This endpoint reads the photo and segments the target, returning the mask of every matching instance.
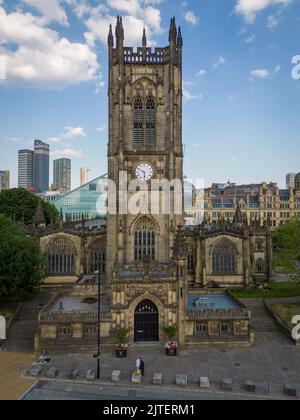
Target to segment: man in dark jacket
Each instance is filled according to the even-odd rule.
[[[143,360],[141,358],[140,360],[140,368],[143,378],[144,376],[145,368],[145,364]]]

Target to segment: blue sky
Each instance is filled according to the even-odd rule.
[[[87,166],[91,169],[90,179],[106,172],[107,124],[107,59],[106,42],[108,26],[119,13],[124,17],[126,44],[137,45],[141,39],[144,15],[150,44],[159,46],[167,44],[170,17],[174,15],[181,26],[184,38],[184,114],[185,174],[194,179],[203,177],[207,186],[214,182],[231,182],[245,183],[273,181],[283,186],[286,173],[300,170],[300,80],[292,79],[292,58],[300,53],[300,0],[146,0],[145,14],[142,0],[0,0],[0,75],[5,61],[6,79],[0,81],[0,140],[1,144],[0,169],[12,170],[12,186],[17,184],[17,149],[32,148],[35,137],[51,143],[52,159],[58,157],[71,157],[73,166],[72,180],[73,188],[79,184],[79,167]]]

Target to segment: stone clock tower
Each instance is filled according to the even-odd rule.
[[[182,42],[181,30],[177,33],[175,19],[172,19],[169,36],[169,47],[152,49],[147,47],[146,33],[143,34],[142,45],[136,52],[131,48],[124,46],[124,32],[122,19],[118,17],[115,36],[116,46],[111,27],[108,39],[109,55],[109,134],[108,157],[109,178],[114,181],[118,189],[120,185],[120,171],[127,171],[128,182],[133,180],[148,181],[149,187],[151,179],[182,180],[183,163],[182,134]],[[165,216],[160,208],[160,215],[151,214],[150,197],[148,201],[149,232],[155,231],[154,251],[148,249],[135,249],[134,239],[135,225],[142,216],[135,214],[121,214],[117,205],[117,214],[108,216],[108,272],[117,263],[121,265],[140,261],[145,253],[150,253],[152,259],[161,263],[169,263],[174,239],[173,232],[182,221],[182,215],[173,215],[172,202],[173,189],[171,183],[170,192],[171,212]],[[131,199],[129,191],[127,199]],[[140,227],[146,230],[146,225]],[[143,217],[145,223],[147,218]]]
[[[175,235],[177,228],[183,221],[182,211],[174,206],[174,196],[179,193],[173,182],[182,184],[183,172],[182,122],[182,52],[183,42],[180,27],[177,32],[175,17],[171,21],[168,46],[153,50],[147,46],[146,30],[144,30],[141,47],[135,49],[124,46],[124,32],[122,18],[118,17],[114,36],[111,26],[108,38],[109,66],[109,124],[108,167],[109,179],[114,181],[117,188],[116,214],[108,214],[107,241],[107,285],[112,294],[112,306],[129,306],[131,294],[150,293],[144,269],[164,276],[158,272],[171,263]],[[160,182],[165,179],[170,183],[168,190],[170,207],[167,212],[162,207],[154,213],[151,208],[150,185],[153,180]],[[133,213],[127,205],[140,189],[143,193],[139,201],[140,209]],[[115,313],[115,327],[129,325],[123,310],[122,314]],[[130,183],[137,186],[127,194],[125,199],[120,201],[120,186],[127,187]],[[144,287],[133,288],[132,280],[138,273],[143,279]],[[160,289],[160,294],[168,293],[168,286],[166,282]],[[161,198],[163,193],[162,184],[157,185],[156,192]],[[131,280],[130,296],[126,293]],[[144,186],[149,187],[149,192],[144,192]],[[125,180],[120,173],[126,174]]]

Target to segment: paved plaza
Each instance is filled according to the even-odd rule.
[[[131,375],[135,368],[135,361],[137,357],[142,357],[145,362],[146,368],[145,376],[141,386],[134,388],[139,391],[136,397],[143,395],[142,391],[149,389],[157,390],[157,387],[165,392],[170,388],[175,400],[178,392],[175,382],[176,374],[186,374],[188,378],[188,387],[182,389],[196,392],[197,399],[204,398],[210,396],[199,389],[199,377],[208,377],[210,381],[210,395],[220,399],[220,384],[223,379],[228,378],[233,380],[233,396],[228,398],[238,398],[241,393],[246,396],[243,385],[246,379],[255,381],[257,388],[256,397],[271,398],[283,398],[283,388],[285,384],[295,384],[300,392],[300,351],[289,338],[280,333],[276,324],[265,309],[262,300],[251,299],[242,301],[253,311],[253,327],[255,331],[255,344],[251,347],[201,347],[197,349],[180,349],[177,357],[167,357],[159,343],[136,344],[129,348],[127,359],[117,359],[113,351],[101,352],[101,360],[100,381],[93,384],[98,390],[101,383],[117,400],[120,396],[117,390],[123,388],[130,392],[132,386],[131,381]],[[96,370],[97,361],[93,358],[93,354],[83,354],[75,355],[50,355],[51,361],[43,366],[42,374],[34,380],[46,378],[46,374],[49,367],[58,367],[57,382],[53,383],[53,398],[63,382],[69,379],[69,372],[73,369],[79,369],[79,377],[67,386],[83,386],[83,398],[88,399],[87,395],[89,388],[86,383],[86,373],[89,369]],[[4,360],[12,360],[9,376],[14,375],[19,358],[14,353],[2,352],[0,356],[2,366],[10,367]],[[6,344],[2,343],[2,350],[21,346],[20,337],[14,341],[14,335],[10,333],[10,338]],[[12,399],[16,398],[32,383],[20,378],[24,386],[7,396]],[[117,387],[112,387],[111,376],[113,370],[121,370],[121,379]],[[153,373],[161,373],[163,377],[163,386],[152,386]],[[13,390],[14,386],[7,388],[2,386],[1,397],[5,397],[6,390]],[[44,392],[37,390],[32,393],[30,399],[39,392],[39,399]],[[28,354],[30,364],[37,358]],[[51,385],[47,382],[39,386],[44,389]],[[298,299],[280,299],[283,302]],[[25,316],[21,322],[27,321]],[[30,305],[36,306],[36,301]],[[76,389],[73,395],[78,395]],[[32,335],[27,336],[32,339]]]
[[[243,389],[243,385],[246,379],[255,381],[257,388],[257,395],[279,397],[283,397],[283,388],[285,384],[295,384],[300,391],[300,351],[290,340],[277,331],[257,333],[255,346],[248,348],[225,348],[209,347],[190,350],[180,350],[178,357],[167,357],[159,345],[155,344],[143,345],[136,345],[130,348],[126,359],[117,359],[112,352],[101,353],[101,361],[100,382],[106,384],[111,383],[111,375],[113,370],[121,370],[120,386],[130,385],[131,375],[135,368],[135,359],[140,356],[145,361],[146,371],[142,386],[151,386],[154,373],[163,373],[163,387],[175,386],[176,374],[187,374],[189,389],[199,390],[199,376],[209,377],[212,391],[220,391],[220,382],[227,377],[233,380],[233,392],[240,393]],[[83,355],[58,355],[51,357],[51,362],[44,366],[41,377],[45,376],[47,369],[52,365],[59,369],[58,379],[66,380],[71,369],[79,369],[80,373],[77,381],[84,380],[87,370],[96,368],[96,361],[90,353]]]

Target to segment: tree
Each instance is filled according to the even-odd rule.
[[[21,189],[13,189],[2,191],[0,194],[0,213],[1,213],[17,222],[24,222],[26,225],[31,224],[38,205],[39,199],[38,197],[24,189],[20,188]],[[58,219],[59,213],[55,206],[50,203],[42,202],[43,208],[45,215],[47,224]]]
[[[168,340],[173,340],[175,339],[177,334],[177,330],[176,326],[172,325],[168,326],[165,326],[163,330]]]
[[[128,332],[125,328],[122,328],[118,329],[116,333],[116,337],[119,343],[123,344],[124,343],[127,336]]]
[[[22,289],[37,285],[45,277],[46,271],[46,264],[45,259],[40,250],[37,239],[29,237],[25,234],[24,230],[21,224],[12,222],[10,218],[0,214],[0,295],[11,295]]]
[[[280,226],[273,234],[274,258],[274,262],[276,267],[280,267],[283,271],[292,272],[297,272],[296,264],[300,262],[300,222],[297,218],[293,218],[285,224]]]

